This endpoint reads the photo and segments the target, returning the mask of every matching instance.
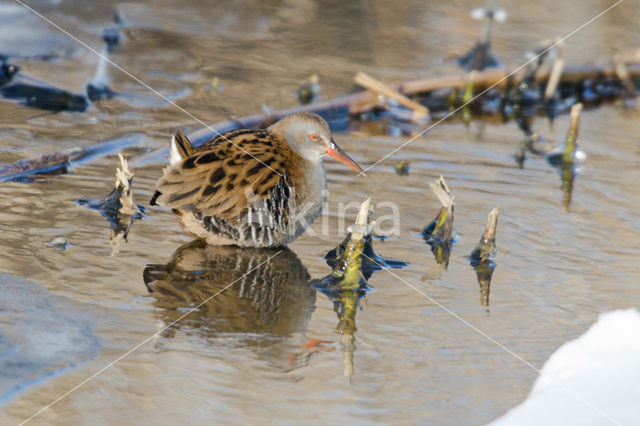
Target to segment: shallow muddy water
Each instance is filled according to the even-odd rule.
[[[541,157],[530,157],[519,170],[513,158],[522,135],[515,124],[443,122],[360,177],[339,163],[327,161],[329,196],[327,211],[286,251],[206,247],[190,241],[168,209],[154,207],[131,226],[128,241],[113,249],[108,222],[97,212],[78,204],[77,199],[103,196],[111,190],[118,161],[115,153],[73,166],[68,174],[0,184],[0,419],[3,424],[20,423],[169,324],[178,321],[33,419],[31,424],[373,423],[484,424],[524,400],[538,373],[420,293],[417,289],[538,368],[559,345],[582,334],[601,312],[640,305],[636,246],[640,236],[638,170],[640,163],[640,112],[613,103],[584,111],[579,141],[588,158],[574,182],[571,209],[564,213],[560,175]],[[351,90],[353,76],[359,69],[390,82],[444,74],[456,70],[452,60],[471,46],[481,26],[469,18],[469,9],[483,2],[332,2],[328,1],[218,2],[136,1],[118,5],[128,23],[126,34],[111,59],[206,123],[259,113],[263,103],[273,108],[294,107],[297,85],[312,73],[319,74],[324,99]],[[195,130],[203,125],[111,67],[110,88],[124,95],[92,105],[85,113],[50,113],[0,99],[0,163],[8,163],[54,151],[134,136],[139,143],[123,150],[135,174],[133,184],[137,201],[146,207],[165,162],[145,153],[166,146],[174,129]],[[378,219],[399,212],[399,231],[373,244],[378,255],[407,262],[407,268],[374,272],[356,315],[352,343],[335,331],[341,321],[328,297],[309,283],[331,273],[322,256],[341,242],[358,209],[344,206],[370,197]],[[95,55],[17,4],[0,2],[0,37],[4,55],[61,55],[50,61],[15,59],[26,75],[80,93],[93,76],[98,61]],[[613,3],[604,1],[558,2],[543,0],[526,6],[514,1],[500,1],[510,18],[494,30],[494,51],[510,70],[522,64],[525,51],[543,41],[567,34]],[[639,1],[627,0],[566,42],[567,63],[603,62],[615,52],[637,47]],[[112,25],[113,3],[65,1],[28,3],[76,37],[101,50],[100,31]],[[456,200],[454,228],[457,238],[446,269],[438,264],[419,232],[437,215],[439,204],[427,185],[443,174]],[[483,305],[476,275],[467,258],[483,232],[489,211],[499,204],[500,214],[489,307]],[[335,139],[361,166],[371,165],[409,138],[354,132],[336,134]],[[555,146],[563,139],[570,120],[563,114],[551,128],[541,116],[533,127]],[[410,160],[409,176],[396,176],[393,166],[399,160]],[[233,285],[183,319],[183,313],[235,281]],[[47,243],[61,236],[70,244],[64,250]],[[213,77],[218,77],[224,90],[210,90]]]

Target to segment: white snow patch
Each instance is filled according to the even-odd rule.
[[[640,313],[635,309],[615,311],[601,314],[595,324],[582,336],[561,346],[546,362],[527,399],[491,424],[492,426],[557,424],[568,425],[603,425],[619,423],[625,425],[640,424]]]

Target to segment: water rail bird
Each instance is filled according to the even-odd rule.
[[[187,232],[214,245],[235,245],[247,247],[268,247],[285,246],[300,236],[320,213],[326,199],[326,176],[323,157],[327,155],[362,173],[363,169],[343,151],[333,140],[329,126],[320,116],[310,113],[294,113],[283,118],[266,129],[247,129],[228,131],[195,148],[181,130],[172,138],[170,146],[170,164],[156,184],[156,191],[151,200],[150,205],[160,204],[172,209]]]

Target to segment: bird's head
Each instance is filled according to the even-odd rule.
[[[333,139],[329,126],[323,118],[316,114],[303,112],[304,113],[296,113],[286,116],[271,126],[268,130],[283,137],[287,142],[291,149],[307,160],[316,163],[322,160],[325,154],[337,160],[350,167],[361,174],[364,170],[338,146]]]

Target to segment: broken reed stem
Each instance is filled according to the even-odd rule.
[[[121,205],[119,209],[119,212],[126,215],[135,215],[143,213],[135,201],[132,186],[132,182],[134,174],[129,170],[127,161],[121,153],[119,153],[120,167],[116,169],[115,190],[120,192],[119,200]]]
[[[495,244],[495,237],[497,226],[499,211],[499,207],[495,207],[490,213],[488,219],[487,225],[482,237],[482,241],[493,241]]]
[[[356,222],[348,228],[351,236],[345,247],[342,257],[343,271],[343,277],[340,283],[340,288],[344,290],[354,290],[360,288],[360,282],[362,262],[362,253],[364,248],[365,238],[371,231],[371,227],[369,223],[371,198],[367,198],[361,205],[360,211],[356,218]]]
[[[371,211],[371,198],[368,198],[361,204],[359,213],[357,215],[355,223],[349,227],[349,231],[351,234],[351,239],[354,241],[364,240],[362,239],[371,232],[369,224],[369,219]]]
[[[432,247],[432,250],[438,263],[447,262],[453,235],[454,205],[454,198],[450,194],[449,189],[444,178],[442,176],[435,182],[430,184],[431,189],[441,203],[441,207],[436,217],[423,231],[423,236]]]
[[[576,142],[579,130],[580,118],[582,107],[582,103],[577,103],[572,106],[570,114],[571,119],[570,126],[565,139],[565,148],[563,154],[562,160],[564,164],[568,164],[573,163],[574,157],[574,153],[576,149]]]
[[[623,83],[626,92],[626,96],[631,97],[636,97],[636,92],[635,85],[631,79],[629,70],[628,65],[629,62],[636,62],[640,60],[640,50],[636,51],[631,54],[623,55],[619,54],[614,56],[615,73],[617,78]]]
[[[495,207],[489,214],[487,225],[480,240],[472,252],[470,256],[471,259],[477,261],[484,261],[488,260],[495,249],[495,237],[497,226],[499,211],[499,207]]]
[[[640,49],[636,49],[636,50],[629,52],[615,55],[614,60],[616,62],[621,61],[627,64],[632,63],[636,63],[640,62]]]
[[[564,41],[559,41],[556,48],[557,55],[553,63],[545,91],[544,98],[545,101],[549,100],[554,94],[560,81],[561,74],[564,68]]]
[[[430,187],[433,192],[441,203],[441,208],[435,220],[435,225],[432,232],[432,236],[438,238],[441,243],[446,243],[450,241],[452,237],[452,229],[454,210],[454,197],[451,196],[448,186],[443,176],[442,176],[434,183],[430,183]]]
[[[133,173],[129,170],[127,161],[121,153],[117,153],[120,161],[120,168],[116,168],[116,177],[115,186],[116,190],[120,185],[127,187],[130,181],[133,177]]]
[[[360,71],[354,78],[355,83],[369,90],[395,100],[401,105],[412,110],[414,115],[414,118],[421,119],[429,117],[429,109],[426,107],[412,100],[397,90],[388,86],[372,77]]]
[[[430,187],[432,191],[436,196],[440,202],[442,207],[448,210],[454,205],[454,197],[450,196],[450,191],[446,182],[443,176],[440,176],[438,180],[433,183],[430,183]]]

